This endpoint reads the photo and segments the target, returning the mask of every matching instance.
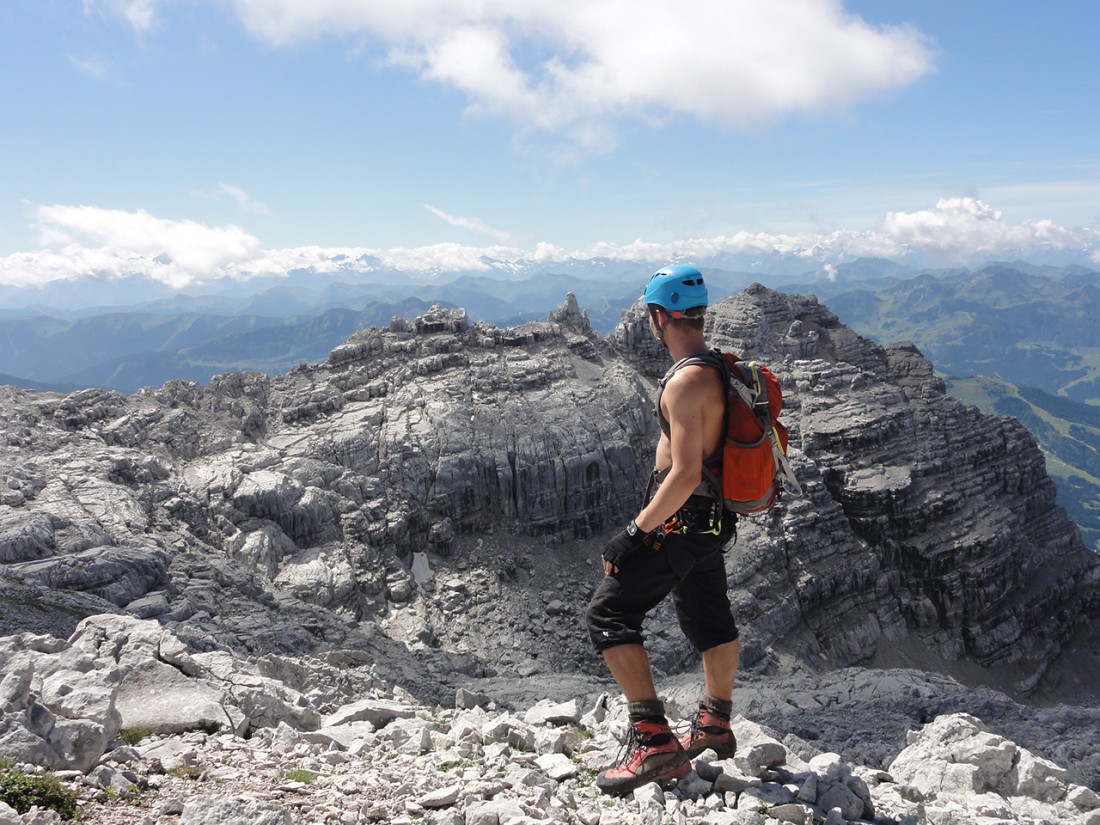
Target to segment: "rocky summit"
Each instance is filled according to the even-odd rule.
[[[439,306],[419,318],[357,333],[321,362],[281,376],[236,373],[124,395],[92,388],[63,396],[0,387],[0,752],[26,773],[52,769],[78,792],[86,821],[180,823],[425,821],[433,823],[800,822],[1097,822],[1099,784],[1100,566],[1060,507],[1035,440],[1016,420],[986,416],[947,395],[931,364],[910,344],[881,347],[852,333],[816,299],[752,287],[712,308],[707,336],[713,344],[768,364],[782,381],[791,458],[805,493],[742,522],[727,555],[727,573],[744,648],[736,699],[740,752],[724,764],[701,756],[674,788],[645,787],[627,799],[598,798],[591,776],[614,758],[624,710],[582,631],[584,607],[599,578],[598,549],[638,506],[658,430],[651,409],[655,382],[669,364],[637,305],[607,338],[595,334],[572,296],[545,321],[501,330]],[[646,627],[659,685],[677,719],[689,715],[698,690],[697,658],[681,638],[670,608],[661,608]],[[0,823],[49,821],[51,814],[0,809]]]

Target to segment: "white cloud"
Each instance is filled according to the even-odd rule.
[[[269,211],[265,204],[254,199],[242,188],[229,184],[220,181],[217,187],[217,192],[221,195],[226,196],[235,201],[242,210],[249,212],[261,214],[268,214]]]
[[[130,25],[138,35],[151,29],[156,24],[156,5],[161,0],[83,0],[84,14],[89,14],[96,10],[105,15],[123,20]]]
[[[401,0],[230,0],[244,26],[257,38],[277,47],[306,39],[367,36],[388,50],[391,64],[411,68],[427,79],[455,88],[467,96],[472,111],[508,118],[520,129],[563,133],[588,150],[606,150],[614,144],[613,122],[623,118],[660,122],[685,116],[726,128],[750,128],[793,113],[840,112],[863,100],[907,86],[932,70],[932,50],[922,34],[908,26],[873,26],[844,10],[839,0],[686,0],[677,4],[661,0]]]
[[[949,258],[964,259],[975,254],[996,254],[1018,250],[1065,249],[1083,246],[1089,231],[1063,228],[1048,220],[1026,221],[1015,225],[1004,222],[1002,213],[980,200],[972,198],[944,198],[937,202],[935,209],[908,213],[888,213],[883,221],[883,234],[899,246],[899,251],[914,249],[938,253]]]
[[[242,228],[233,225],[211,226],[188,220],[165,220],[143,211],[129,212],[86,206],[45,206],[35,212],[42,249],[0,257],[0,285],[33,286],[52,281],[86,278],[106,280],[137,275],[180,288],[227,278],[241,280],[262,276],[284,277],[294,270],[311,270],[319,274],[387,269],[411,274],[462,271],[489,272],[493,260],[518,265],[608,259],[647,264],[673,260],[704,261],[726,255],[781,255],[799,258],[831,275],[835,263],[863,256],[909,259],[915,255],[944,264],[966,265],[976,260],[1062,250],[1087,254],[1100,266],[1100,232],[1092,228],[1065,228],[1049,220],[1006,223],[1001,212],[975,198],[944,198],[929,210],[887,213],[877,230],[794,235],[747,232],[659,243],[638,239],[628,244],[599,243],[574,251],[544,241],[529,249],[507,244],[508,235],[473,219],[453,217],[429,205],[425,207],[451,224],[487,234],[500,243],[478,247],[454,243],[392,249],[303,247],[269,250]]]
[[[508,243],[512,238],[511,234],[502,230],[495,229],[479,219],[453,216],[429,204],[425,204],[424,208],[448,224],[460,228],[501,243]]]
[[[68,59],[71,65],[79,71],[97,81],[103,81],[108,79],[111,75],[112,69],[110,62],[103,58],[98,56],[93,56],[85,58],[79,58],[69,54]]]
[[[191,220],[167,220],[158,218],[143,210],[131,212],[87,206],[40,206],[36,211],[36,224],[43,249],[40,253],[20,253],[0,260],[0,282],[22,285],[86,276],[110,279],[137,274],[177,287],[226,276],[235,264],[255,258],[262,251],[259,241],[238,226],[211,227]]]

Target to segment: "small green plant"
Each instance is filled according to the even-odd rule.
[[[290,769],[282,772],[281,777],[288,780],[302,783],[308,785],[314,782],[318,775],[317,773],[303,769]]]
[[[441,772],[449,772],[453,770],[463,770],[466,768],[474,766],[476,763],[470,760],[462,760],[454,763],[441,763],[438,768]]]
[[[27,812],[34,806],[44,809],[54,810],[62,819],[69,820],[74,819],[78,814],[75,795],[61,784],[59,779],[51,774],[33,776],[13,768],[11,761],[5,759],[0,764],[0,799],[21,814]]]
[[[168,771],[168,775],[176,777],[196,780],[203,774],[203,767],[195,765],[183,765],[181,764]]]
[[[118,738],[126,744],[131,746],[136,745],[144,739],[154,733],[154,727],[146,725],[141,725],[123,729],[118,733]]]

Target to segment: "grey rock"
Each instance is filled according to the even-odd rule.
[[[756,777],[746,776],[735,771],[723,771],[712,780],[715,791],[738,794],[750,789],[758,789],[761,785],[761,780]]]
[[[1091,789],[1081,786],[1072,786],[1068,791],[1066,795],[1066,800],[1082,811],[1091,811],[1100,808],[1100,796]]]
[[[242,798],[195,797],[185,802],[180,817],[180,825],[292,825],[297,821],[287,810],[274,803]]]
[[[561,782],[577,775],[579,771],[578,765],[561,752],[541,754],[536,760],[536,765],[550,778],[557,782]]]
[[[166,569],[162,552],[139,547],[95,547],[72,554],[18,563],[10,566],[10,572],[26,583],[52,589],[90,591],[122,608],[148,593],[150,589],[165,583]]]
[[[776,804],[768,809],[769,816],[781,822],[797,823],[795,825],[813,825],[814,820],[813,811],[809,807],[795,803]]]
[[[49,516],[43,513],[25,513],[6,505],[0,505],[0,562],[9,563],[44,557],[55,549],[53,524]]]
[[[580,712],[576,700],[571,700],[564,703],[541,702],[530,708],[524,715],[524,720],[527,724],[536,725],[544,724],[559,725],[576,724],[580,718]]]
[[[925,728],[911,733],[909,746],[891,763],[889,770],[896,780],[939,792],[956,793],[983,793],[994,790],[1000,786],[1018,758],[1016,744],[988,732],[980,721],[965,714],[955,714],[938,718]]]
[[[456,690],[455,703],[456,708],[465,709],[471,709],[477,707],[485,707],[491,702],[491,698],[487,694],[473,692],[461,687]]]
[[[767,733],[763,729],[738,715],[731,722],[731,727],[734,731],[738,745],[736,753],[733,759],[740,772],[748,776],[760,777],[769,769],[786,763],[787,754],[785,746]]]
[[[405,719],[413,717],[417,713],[415,709],[397,702],[384,700],[365,699],[342,707],[324,719],[324,726],[333,727],[356,722],[367,722],[375,729],[382,728],[395,719]]]
[[[462,788],[460,785],[451,785],[446,787],[435,790],[423,796],[418,800],[418,804],[429,809],[449,807],[455,804],[460,799]]]

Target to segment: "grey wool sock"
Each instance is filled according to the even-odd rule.
[[[732,701],[719,699],[708,695],[703,698],[700,702],[700,708],[709,710],[723,720],[729,721],[732,713],[733,705]]]
[[[663,703],[658,699],[654,699],[628,703],[628,711],[630,722],[636,722],[650,720],[666,721]]]

